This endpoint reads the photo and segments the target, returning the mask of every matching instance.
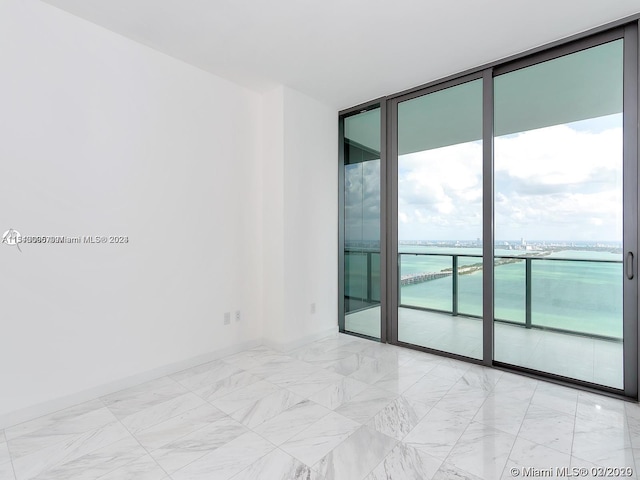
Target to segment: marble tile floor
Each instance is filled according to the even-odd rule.
[[[538,329],[530,329],[503,323],[495,323],[495,358],[500,362],[547,372],[621,389],[623,385],[623,343]],[[400,341],[478,359],[482,359],[482,324],[478,319],[461,316],[454,317],[449,314],[400,307],[398,335]],[[379,338],[380,308],[374,307],[346,315],[346,330]]]
[[[640,458],[640,405],[441,357],[339,334],[284,354],[265,347],[254,348],[0,431],[0,480],[177,480],[248,479],[433,480],[464,479],[499,480],[551,468],[555,478],[567,478],[573,467],[586,478],[598,478],[598,467],[625,468],[626,478],[636,479],[636,463]],[[568,468],[559,475],[555,468]]]

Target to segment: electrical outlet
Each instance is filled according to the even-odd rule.
[[[230,312],[226,312],[224,315],[224,323],[225,325],[229,325],[231,322],[231,316]]]
[[[311,314],[315,314],[316,312],[316,304],[315,302],[310,304],[310,312]]]
[[[241,320],[241,311],[239,310],[238,309],[235,313],[235,321],[237,322]]]

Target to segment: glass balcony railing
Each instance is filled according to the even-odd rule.
[[[379,305],[381,296],[380,293],[380,250],[360,249],[356,250],[346,250],[344,255],[345,267],[345,282],[344,286],[345,296],[345,310],[347,313]]]
[[[623,269],[622,260],[571,259],[542,256],[514,256],[496,255],[494,271],[494,308],[496,321],[522,325],[528,328],[540,328],[618,340],[622,339],[622,289]],[[454,315],[480,318],[482,314],[482,255],[419,253],[400,253],[399,258],[400,306],[445,312]]]
[[[538,328],[616,340],[622,340],[622,290],[623,268],[622,260],[573,259],[538,256],[496,255],[494,273],[495,296],[494,301],[495,321],[519,325],[529,328]],[[482,279],[483,273],[482,256],[473,254],[399,253],[398,258],[400,307],[427,310],[475,318],[482,318]],[[380,305],[380,251],[358,250],[345,251],[345,301],[347,313]]]

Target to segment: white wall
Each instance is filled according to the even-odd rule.
[[[22,245],[22,252],[0,244],[0,426],[80,398],[131,377],[223,349],[241,348],[259,342],[262,335],[262,106],[260,96],[35,0],[2,0],[0,3],[0,234],[11,227],[26,235],[128,235],[128,245]],[[319,313],[326,315],[334,289],[321,292],[317,283],[301,292],[305,304],[313,297],[321,305]],[[314,215],[335,215],[335,204],[319,205],[327,194],[307,199],[300,207],[310,207]],[[241,309],[242,322],[223,327],[223,312]],[[322,258],[316,253],[313,274],[325,275],[318,263],[334,263],[334,257]],[[309,246],[325,241],[314,236],[293,237]],[[299,159],[306,166],[334,151]],[[332,168],[315,166],[324,181]],[[335,240],[320,256],[332,254]],[[293,219],[287,219],[286,231],[291,232]],[[333,165],[335,156],[323,159]],[[306,329],[311,319],[302,318]]]
[[[264,286],[265,316],[264,331],[265,343],[282,348],[291,348],[305,341],[337,330],[337,241],[338,165],[337,110],[290,88],[281,87],[265,95],[265,120],[267,127],[278,131],[282,124],[282,133],[272,137],[282,141],[282,147],[271,151],[271,156],[265,162],[265,218],[265,254]],[[316,304],[316,312],[311,314],[311,303]],[[278,189],[266,187],[278,183]]]
[[[273,338],[277,339],[281,334],[281,327],[284,316],[285,289],[284,241],[284,132],[284,87],[279,87],[263,95],[263,110],[262,114],[263,130],[263,174],[262,207],[263,249],[262,253],[263,263],[263,331],[269,342]],[[270,346],[277,346],[273,342]]]

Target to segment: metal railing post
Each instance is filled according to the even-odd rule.
[[[453,316],[458,316],[458,255],[452,255],[452,312]]]
[[[372,303],[372,252],[366,252],[366,260],[367,282],[367,303]]]
[[[531,289],[532,279],[532,267],[531,269],[532,262],[532,258],[526,258],[525,261],[525,324],[526,328],[531,328],[532,324],[531,300],[532,287]]]
[[[397,286],[397,303],[399,307],[402,303],[401,288],[402,287],[401,283],[402,275],[402,254],[398,252],[397,270],[396,274],[398,279]]]

